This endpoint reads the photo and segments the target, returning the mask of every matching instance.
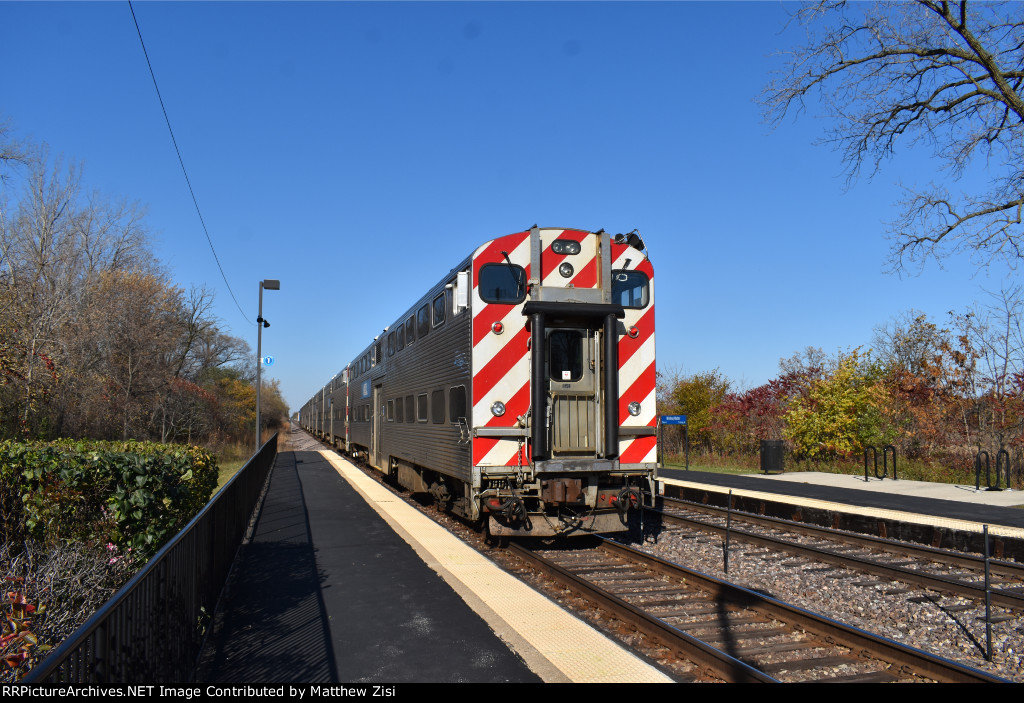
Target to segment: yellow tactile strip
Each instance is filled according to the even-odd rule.
[[[503,571],[490,561],[397,497],[333,451],[319,451],[333,468],[411,545],[430,567],[442,576],[488,623],[545,681],[591,683],[672,682],[669,678],[606,637],[518,579]]]
[[[950,529],[981,533],[983,529],[983,523],[895,510],[881,509],[802,497],[786,494],[771,493],[742,489],[731,489],[734,495],[769,501],[785,502],[810,508],[815,508],[911,523],[936,526]],[[727,494],[730,488],[704,483],[691,482],[673,478],[661,477],[658,480],[668,484],[707,491]],[[1007,526],[990,524],[988,529],[991,535],[1020,538],[1024,538],[1024,529]]]

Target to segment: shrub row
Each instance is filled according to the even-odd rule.
[[[130,441],[124,442],[59,440],[52,442],[0,442],[0,536],[6,544],[19,544],[30,538],[48,544],[69,540],[113,544],[124,550],[131,548],[137,556],[150,555],[181,528],[207,503],[217,484],[218,471],[215,457],[201,448]]]

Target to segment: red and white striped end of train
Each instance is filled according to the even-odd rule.
[[[384,472],[413,492],[429,492],[450,511],[472,520],[484,519],[492,536],[549,536],[625,530],[627,512],[652,488],[656,472],[654,272],[639,235],[536,227],[486,242],[411,306],[302,408],[300,419],[303,427]]]

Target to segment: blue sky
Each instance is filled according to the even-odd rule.
[[[247,316],[238,311],[217,271],[179,166],[126,2],[0,3],[0,112],[18,136],[48,143],[53,151],[84,164],[86,185],[114,198],[145,204],[156,253],[180,286],[205,285],[216,293],[216,313],[230,331],[255,345],[258,282],[278,278],[282,289],[264,296],[264,353],[276,357],[268,375],[279,379],[293,411],[429,287],[485,240],[537,225],[616,231],[641,230],[656,272],[658,368],[694,372],[716,368],[742,386],[758,385],[777,375],[778,360],[811,344],[828,352],[870,344],[873,327],[913,307],[943,323],[947,310],[961,310],[1001,283],[1005,268],[979,274],[967,259],[953,259],[913,276],[888,274],[884,223],[894,217],[900,182],[926,184],[938,167],[925,151],[903,151],[878,175],[847,188],[838,153],[815,143],[828,123],[813,111],[774,128],[765,124],[756,98],[782,59],[771,55],[800,39],[785,27],[788,6],[777,2],[272,3],[138,2],[134,7],[189,176],[227,277]]]

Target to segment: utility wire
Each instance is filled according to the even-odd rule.
[[[239,311],[245,319],[249,321],[249,317],[241,307],[227,279],[218,257],[202,215],[178,146],[169,119],[167,111],[158,86],[157,82],[134,11],[131,0],[128,3],[149,70],[165,119],[169,132],[196,210],[211,251],[226,286]]]

